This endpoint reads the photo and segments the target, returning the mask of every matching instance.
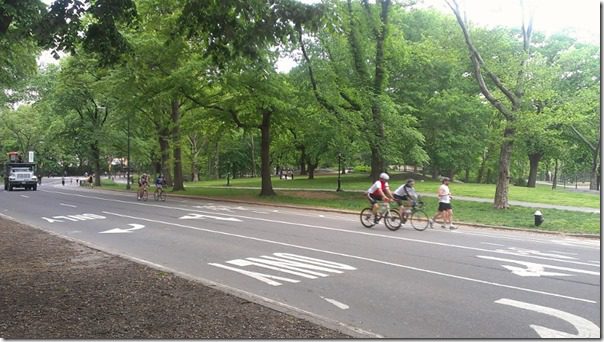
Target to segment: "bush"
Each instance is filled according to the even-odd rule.
[[[370,172],[371,169],[370,166],[364,165],[357,165],[359,166],[354,166],[353,170],[357,173],[366,173]]]

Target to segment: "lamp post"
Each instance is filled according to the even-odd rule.
[[[130,178],[130,115],[128,115],[127,122],[127,180],[126,189],[129,190],[131,189]]]
[[[338,172],[337,187],[336,191],[338,192],[342,191],[341,188],[341,178],[340,180],[341,174],[341,161],[342,157],[341,153],[338,153],[337,157],[338,161]]]

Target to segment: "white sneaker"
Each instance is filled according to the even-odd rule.
[[[452,224],[449,226],[450,231],[451,230],[457,229],[457,226],[456,226]]]

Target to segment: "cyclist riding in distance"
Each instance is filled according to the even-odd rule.
[[[418,195],[414,187],[415,183],[414,179],[408,179],[406,183],[400,186],[395,190],[393,195],[399,206],[400,213],[403,224],[408,219],[409,213],[410,208],[413,207],[418,199]]]
[[[372,211],[374,215],[374,220],[376,224],[378,221],[377,215],[379,206],[379,201],[383,201],[387,202],[391,200],[393,196],[390,190],[388,182],[389,178],[388,174],[384,172],[380,174],[379,179],[368,189],[367,194],[369,202],[372,204]]]
[[[139,179],[139,184],[138,195],[137,199],[141,199],[143,195],[143,192],[147,187],[149,183],[148,176],[146,173],[143,173]]]
[[[166,183],[166,181],[163,175],[161,174],[159,174],[155,181],[156,191],[163,191],[163,187]]]

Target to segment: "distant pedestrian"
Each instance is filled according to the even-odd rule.
[[[453,216],[451,203],[452,195],[448,186],[450,180],[448,177],[444,177],[438,191],[439,205],[437,213],[434,216],[429,222],[431,227],[433,226],[435,220],[439,217],[443,218],[443,223],[442,227],[448,229],[456,229],[457,227],[452,224],[452,216]]]

